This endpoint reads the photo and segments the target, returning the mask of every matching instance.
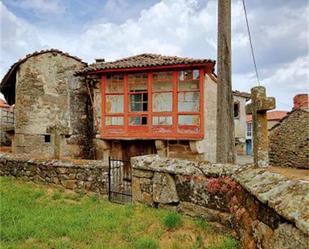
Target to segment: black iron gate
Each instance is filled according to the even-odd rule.
[[[132,202],[132,171],[130,161],[129,161],[118,159],[109,158],[109,172],[108,176],[109,180],[109,201],[119,203],[128,203]]]

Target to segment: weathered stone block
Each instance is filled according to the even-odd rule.
[[[176,189],[176,185],[174,180],[172,176],[167,173],[160,173],[156,172],[154,173],[153,182],[153,198],[154,202],[166,204],[179,202],[179,198]]]
[[[254,223],[253,228],[253,233],[257,246],[257,248],[262,249],[277,249],[275,248],[274,247],[274,235],[273,237],[274,232],[273,231],[270,227],[263,223],[256,220]]]
[[[204,218],[208,221],[218,222],[227,226],[231,226],[232,215],[228,213],[224,212],[222,212],[212,209],[206,208],[202,206],[197,205],[190,202],[180,202],[177,208],[178,211],[193,217],[200,217]]]
[[[134,169],[133,170],[132,175],[136,177],[143,178],[152,178],[154,173],[153,171],[140,170]]]
[[[133,176],[132,181],[132,198],[133,202],[142,202],[143,200],[142,192],[140,186],[140,178],[136,177]]]
[[[274,232],[274,248],[287,249],[296,249],[294,248],[301,249],[308,249],[309,237],[309,236],[303,233],[298,229],[297,229],[291,225],[286,223],[284,223],[279,226]]]
[[[64,181],[63,182],[63,186],[68,189],[72,189],[71,190],[75,189],[77,185],[76,186],[76,181],[74,180],[66,180]]]

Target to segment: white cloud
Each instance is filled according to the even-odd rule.
[[[0,48],[0,75],[3,76],[8,68],[21,57],[28,53],[30,53],[37,49],[41,48],[40,42],[37,31],[35,28],[24,20],[15,16],[12,12],[11,13],[1,1],[0,4],[0,18],[1,22],[0,29],[0,41],[1,39]]]
[[[111,60],[140,53],[149,52],[192,57],[216,59],[217,21],[217,0],[162,0],[161,1],[143,10],[132,19],[127,19],[122,22],[108,22],[103,17],[89,24],[82,26],[75,34],[69,33],[62,33],[58,30],[34,27],[25,21],[13,15],[2,4],[1,8],[5,10],[4,20],[8,25],[3,35],[5,42],[1,50],[5,52],[1,59],[1,71],[9,66],[13,58],[16,60],[25,54],[41,48],[55,47],[80,57],[89,62],[93,62],[95,58],[103,58]],[[294,6],[292,11],[283,4],[276,6],[263,7],[263,3],[258,3],[259,8],[251,9],[248,1],[248,12],[259,69],[263,83],[269,88],[269,93],[279,98],[282,103],[291,102],[292,94],[305,91],[309,76],[305,72],[308,67],[308,6],[305,8]],[[233,89],[249,91],[256,83],[241,0],[233,1],[232,12],[233,38],[232,42],[233,72]],[[41,7],[46,0],[22,0],[25,8],[49,8],[53,11],[61,11],[60,1],[49,1],[45,7]],[[109,1],[106,8],[112,11],[115,4],[123,9],[129,6],[126,0]],[[115,11],[116,16],[122,14]],[[131,7],[130,12],[135,13]]]
[[[0,100],[2,100],[6,101],[4,96],[0,91]]]

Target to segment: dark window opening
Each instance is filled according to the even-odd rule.
[[[44,142],[46,143],[50,143],[51,141],[51,135],[44,135]]]
[[[135,125],[147,125],[147,117],[143,117],[145,116],[141,117],[130,117],[129,122],[129,124],[130,126]]]
[[[179,144],[184,145],[189,145],[189,141],[185,140],[181,140],[180,139]]]
[[[234,112],[234,118],[239,118],[239,110],[240,106],[239,103],[234,103],[234,109],[233,114]]]
[[[134,94],[130,94],[130,111],[133,112],[144,112],[148,110],[148,94],[146,93],[138,93]]]

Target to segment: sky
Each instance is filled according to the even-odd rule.
[[[108,61],[147,52],[198,58],[208,58],[216,60],[217,50],[217,0],[61,0],[1,0],[0,5],[0,78],[2,78],[13,63],[27,54],[41,49],[56,48],[79,57],[88,63],[93,63],[95,58],[104,58]],[[277,97],[277,109],[286,110],[292,110],[292,97],[298,93],[308,93],[309,86],[309,0],[247,0],[247,10],[261,83],[267,90],[267,95]],[[257,85],[247,32],[243,8],[241,0],[232,0],[232,79],[233,89],[250,92],[250,88]]]

